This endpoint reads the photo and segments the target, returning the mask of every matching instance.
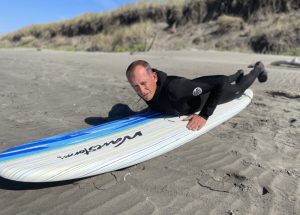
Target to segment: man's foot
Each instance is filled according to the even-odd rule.
[[[260,61],[256,63],[254,69],[256,69],[256,68],[260,70],[260,73],[257,78],[258,78],[259,82],[266,82],[268,78],[268,76],[267,71],[266,71],[264,66],[262,62],[261,63]]]
[[[267,71],[266,71],[264,66],[262,62],[258,61],[259,62],[256,62],[254,66],[252,65],[249,66],[250,68],[254,68],[254,70],[259,70],[259,73],[257,77],[259,82],[261,82],[262,83],[267,81],[268,77]]]

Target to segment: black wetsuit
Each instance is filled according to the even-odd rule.
[[[200,111],[199,115],[206,119],[213,113],[217,105],[227,102],[242,95],[245,90],[251,85],[259,74],[259,70],[254,69],[248,74],[241,77],[238,83],[234,83],[238,77],[235,74],[230,76],[221,75],[209,76],[205,76],[190,80],[182,77],[174,76],[167,76],[167,74],[154,68],[153,71],[157,73],[158,78],[156,91],[153,98],[149,101],[145,101],[151,109],[160,112],[172,115],[182,115],[191,114]]]

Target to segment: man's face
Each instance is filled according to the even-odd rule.
[[[154,72],[148,72],[144,67],[139,65],[135,67],[135,68],[132,72],[127,78],[129,82],[137,94],[142,98],[147,101],[150,101],[153,97],[155,93],[157,87],[156,82],[157,84],[157,74]]]

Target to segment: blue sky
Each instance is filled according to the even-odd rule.
[[[62,20],[72,18],[85,13],[94,12],[100,12],[109,11],[127,4],[136,2],[136,0],[2,0],[0,4],[0,34],[3,34],[15,31],[21,28],[34,24],[39,24],[51,22],[62,21]]]

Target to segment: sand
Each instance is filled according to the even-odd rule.
[[[269,71],[269,81],[264,84],[255,82],[252,88],[255,94],[252,104],[237,116],[202,136],[169,153],[129,168],[75,181],[36,184],[15,182],[0,178],[0,215],[17,214],[273,214],[300,214],[300,75],[300,69],[295,68],[271,66],[271,62],[278,60],[288,60],[292,57],[281,56],[261,55],[208,51],[151,52],[134,54],[122,53],[106,53],[62,52],[28,49],[0,49],[0,103],[1,107],[0,118],[0,150],[33,140],[90,126],[123,116],[146,107],[137,97],[126,81],[124,73],[128,64],[135,59],[146,59],[155,67],[171,74],[185,76],[191,78],[204,75],[219,74],[230,74],[241,68],[247,71],[247,65],[261,59]]]

